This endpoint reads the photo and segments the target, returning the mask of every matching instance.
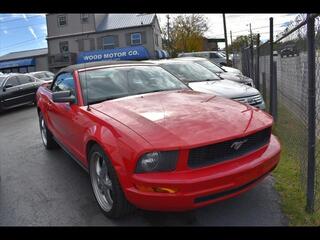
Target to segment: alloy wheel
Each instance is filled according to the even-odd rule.
[[[92,164],[90,168],[91,174],[90,174],[92,179],[91,179],[93,190],[99,204],[103,210],[107,212],[111,210],[113,205],[112,190],[112,183],[109,177],[107,165],[102,156],[99,152],[94,152],[91,156],[90,163]]]

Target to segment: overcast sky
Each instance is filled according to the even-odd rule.
[[[46,37],[47,33],[45,15],[43,14],[0,14],[0,56],[12,52],[47,47]],[[249,34],[249,28],[248,24],[251,23],[253,33],[260,33],[262,42],[268,40],[269,28],[269,18],[274,17],[274,25],[275,35],[284,30],[287,24],[297,16],[297,14],[226,14],[227,29],[229,43],[230,41],[230,29],[232,32],[233,39],[240,35],[244,35]],[[208,19],[209,29],[205,37],[216,38],[224,38],[222,14],[204,14]],[[157,14],[161,25],[166,24],[166,14]],[[179,14],[170,14],[171,20]],[[220,43],[218,47],[224,47],[224,43]]]
[[[263,42],[269,39],[269,18],[273,16],[274,28],[275,35],[283,31],[291,20],[294,20],[298,14],[226,14],[226,21],[228,37],[228,42],[230,45],[230,29],[232,32],[232,38],[234,39],[240,35],[246,35],[250,33],[249,29],[249,25],[251,22],[252,33],[260,33],[260,38]],[[222,14],[204,14],[208,20],[209,29],[205,36],[211,38],[224,38],[223,21]],[[166,14],[157,14],[161,26],[167,24]],[[180,14],[169,14],[171,20]],[[224,47],[224,43],[219,43],[219,47]]]

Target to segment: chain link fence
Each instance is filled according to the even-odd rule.
[[[241,69],[244,75],[251,77],[256,81],[256,86],[262,94],[266,103],[266,110],[274,116],[276,123],[284,126],[281,135],[286,137],[289,143],[290,149],[283,149],[286,155],[299,159],[299,177],[301,180],[301,189],[306,195],[308,200],[307,208],[313,208],[313,206],[308,206],[314,202],[314,209],[318,210],[320,206],[320,92],[320,17],[314,17],[314,41],[310,40],[310,35],[307,34],[307,18],[297,26],[286,32],[275,40],[271,39],[253,50],[249,47],[243,47],[240,53],[234,55],[238,56],[234,61],[234,67]],[[312,98],[312,86],[309,86],[309,72],[310,68],[308,47],[311,43],[315,45],[315,68],[311,70],[315,75],[315,106],[312,107],[316,114],[312,114],[310,107],[309,99]],[[315,149],[310,148],[310,138],[313,133],[316,137],[315,142]],[[315,117],[315,127],[309,129],[311,119]],[[312,165],[312,155],[310,155],[310,150],[315,155],[315,166]],[[273,50],[271,54],[271,43]],[[272,86],[274,83],[275,89]]]

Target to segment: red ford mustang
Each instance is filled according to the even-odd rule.
[[[51,86],[38,88],[37,103],[42,141],[47,149],[51,149],[59,145],[89,172],[94,195],[102,211],[109,217],[121,217],[135,206],[144,209],[166,211],[182,211],[196,208],[235,196],[251,188],[275,168],[280,158],[280,146],[278,141],[271,133],[272,117],[260,110],[244,104],[212,95],[192,91],[175,77],[160,67],[149,63],[129,62],[102,62],[69,66],[61,70],[56,76]]]

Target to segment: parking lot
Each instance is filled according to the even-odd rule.
[[[110,220],[103,215],[97,205],[93,196],[87,173],[60,149],[47,152],[42,145],[38,125],[36,110],[35,106],[28,106],[5,112],[0,114],[0,172],[1,176],[0,191],[0,226],[15,225],[58,226],[62,225],[77,226],[94,226],[98,225],[109,226],[168,226],[172,225],[219,226],[273,226],[286,225],[287,221],[281,212],[279,205],[279,198],[273,187],[273,178],[269,176],[254,189],[235,198],[186,213],[163,213],[138,210],[131,215],[121,220]]]

